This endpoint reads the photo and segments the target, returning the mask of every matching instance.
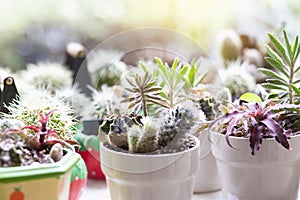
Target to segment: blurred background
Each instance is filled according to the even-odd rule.
[[[275,31],[284,25],[291,34],[299,34],[300,20],[300,3],[296,0],[251,0],[247,1],[241,0],[147,0],[33,0],[29,1],[19,0],[0,0],[0,66],[7,66],[13,70],[24,69],[27,63],[35,63],[43,61],[63,62],[65,47],[68,42],[80,42],[89,50],[93,48],[100,42],[117,33],[128,30],[145,27],[160,27],[177,31],[191,38],[210,52],[214,52],[217,35],[224,29],[233,29],[241,33],[252,35],[257,38],[265,40],[267,31]]]

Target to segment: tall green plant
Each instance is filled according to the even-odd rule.
[[[300,45],[298,41],[298,37],[297,35],[292,45],[289,40],[287,34],[285,30],[283,30],[283,33],[285,45],[272,33],[268,33],[271,44],[266,46],[267,51],[268,55],[265,59],[273,68],[274,70],[267,69],[265,68],[261,68],[260,71],[269,77],[262,85],[264,88],[273,90],[274,89],[280,91],[277,95],[278,99],[283,103],[287,102],[291,104],[294,103],[299,103],[300,97],[300,90],[299,88],[300,78],[295,75],[300,71],[300,66],[296,66],[296,62],[299,56],[300,50]]]
[[[161,59],[157,58],[155,58],[156,61],[158,65],[163,82],[162,83],[163,85],[166,89],[166,91],[163,91],[161,95],[166,99],[168,103],[170,108],[174,108],[173,107],[180,102],[176,101],[176,98],[185,86],[184,76],[188,69],[187,65],[182,66],[182,63],[179,63],[178,59],[176,58],[173,62],[172,66],[170,68],[167,63],[163,63]]]

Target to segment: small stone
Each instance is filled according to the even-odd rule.
[[[54,160],[56,162],[57,162],[63,157],[63,153],[62,146],[60,143],[57,143],[53,145],[50,151],[50,158]]]

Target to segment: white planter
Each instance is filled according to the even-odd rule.
[[[216,164],[216,160],[212,154],[211,142],[208,137],[208,132],[209,131],[205,130],[197,137],[200,141],[201,145],[200,154],[199,164],[200,166],[197,171],[196,174],[195,182],[194,187],[194,193],[201,193],[215,191],[221,189],[220,182]]]
[[[101,156],[101,166],[103,171],[106,176],[107,182],[112,200],[165,200],[169,199],[176,200],[191,200],[193,193],[193,186],[196,172],[199,165],[198,161],[200,152],[200,142],[195,136],[196,146],[189,150],[182,152],[170,154],[151,155],[135,154],[124,153],[113,151],[105,147],[101,144],[100,148]]]
[[[300,136],[295,136],[288,140],[292,149],[288,150],[283,147],[274,139],[263,139],[260,149],[254,157],[250,154],[249,140],[245,138],[235,137],[230,137],[230,142],[235,149],[229,147],[225,140],[225,136],[217,133],[211,133],[213,143],[215,144],[213,147],[213,155],[216,157],[219,174],[221,178],[221,185],[223,193],[223,198],[228,199],[252,200],[256,199],[261,200],[296,200],[299,186],[300,156]]]

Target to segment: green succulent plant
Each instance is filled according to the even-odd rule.
[[[160,58],[155,58],[156,62],[157,62],[161,78],[162,78],[162,86],[164,89],[161,94],[167,103],[169,108],[172,108],[182,100],[178,97],[182,91],[186,84],[186,80],[184,75],[187,73],[188,69],[188,65],[183,65],[181,62],[180,64],[177,58],[173,61],[171,68],[167,63],[163,63]]]
[[[291,104],[300,102],[300,91],[299,87],[300,81],[300,66],[296,66],[300,51],[299,37],[297,35],[293,43],[290,43],[288,36],[285,30],[283,30],[283,33],[285,45],[283,44],[277,36],[271,33],[267,33],[271,44],[266,46],[268,56],[264,59],[272,66],[273,70],[264,68],[259,69],[261,72],[268,76],[266,83],[262,83],[262,86],[266,89],[276,91],[269,96],[270,99],[283,103],[287,102]]]
[[[167,64],[163,64],[161,60],[157,58],[158,67],[158,72],[151,76],[145,68],[143,75],[135,74],[131,78],[126,78],[129,85],[126,89],[130,95],[120,102],[128,103],[128,113],[124,115],[117,114],[105,119],[99,129],[99,137],[102,142],[113,149],[117,147],[122,151],[126,151],[130,153],[169,153],[183,151],[188,149],[195,145],[194,139],[189,134],[193,126],[200,120],[200,116],[204,116],[204,114],[200,115],[198,112],[202,112],[195,102],[186,100],[189,98],[179,95],[187,84],[191,87],[198,84],[197,78],[195,74],[196,70],[194,64],[191,71],[188,65],[178,64],[178,59],[175,59],[171,68]],[[160,112],[149,112],[150,108],[155,109]],[[186,80],[189,74],[190,81]],[[161,81],[157,81],[161,77]]]
[[[150,104],[154,104],[159,105],[163,107],[169,107],[160,95],[162,91],[162,87],[158,85],[157,84],[156,79],[151,76],[148,72],[146,72],[143,77],[137,74],[134,76],[133,80],[126,78],[131,87],[132,88],[124,88],[129,92],[133,95],[121,101],[121,102],[126,103],[124,102],[129,102],[128,109],[132,109],[134,113],[137,113],[142,110],[144,116],[148,116],[148,107]]]

